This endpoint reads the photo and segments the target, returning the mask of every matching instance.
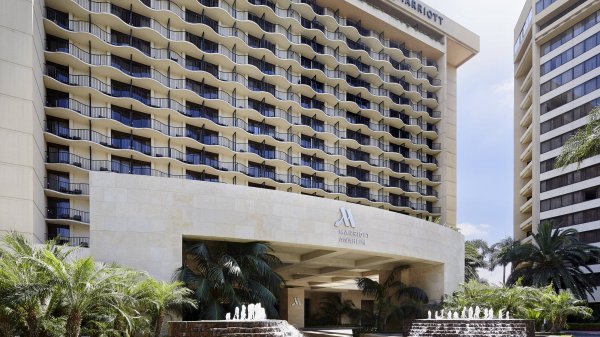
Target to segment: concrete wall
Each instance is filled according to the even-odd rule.
[[[259,240],[305,247],[321,247],[339,251],[371,253],[381,256],[399,257],[433,266],[439,265],[439,281],[425,289],[433,299],[453,291],[464,278],[464,248],[462,235],[452,229],[412,217],[384,210],[327,199],[235,185],[108,173],[90,172],[90,206],[93,243],[90,249],[93,256],[104,261],[115,261],[144,270],[161,279],[169,279],[173,271],[181,265],[182,238],[189,237],[235,240]],[[354,245],[340,242],[334,223],[340,216],[340,207],[350,208],[357,224],[356,230],[369,233],[365,245]]]
[[[4,41],[0,53],[0,145],[0,204],[0,232],[11,230],[23,232],[35,242],[41,242],[45,234],[45,200],[43,192],[45,146],[43,138],[43,129],[44,113],[42,101],[44,94],[42,71],[44,60],[42,13],[44,1],[22,0],[6,0],[1,3],[4,10],[0,10],[0,41]]]

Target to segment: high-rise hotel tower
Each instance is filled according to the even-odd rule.
[[[552,221],[555,228],[576,228],[580,233],[580,239],[587,243],[600,243],[600,156],[587,159],[579,165],[571,165],[564,169],[555,167],[554,163],[564,144],[573,134],[588,122],[588,114],[600,101],[600,2],[591,0],[527,0],[515,29],[514,62],[515,66],[514,137],[514,177],[515,181],[514,200],[514,238],[529,242],[532,233],[536,233],[538,224],[544,221]],[[600,287],[600,277],[593,275],[593,282]],[[600,272],[599,266],[591,266],[595,272]],[[596,294],[596,301],[600,299]]]
[[[269,240],[285,265],[279,271],[287,281],[288,296],[307,298],[323,289],[351,289],[355,276],[376,275],[401,263],[410,265],[405,282],[422,285],[434,299],[454,289],[462,279],[462,237],[451,229],[456,223],[456,69],[478,52],[479,37],[418,0],[356,0],[4,0],[0,12],[0,205],[0,230],[26,232],[36,243],[49,239],[82,247],[82,253],[140,268],[166,280],[182,262],[182,247],[187,240]],[[303,315],[282,304],[282,314],[301,326]],[[360,296],[350,290],[343,296]]]

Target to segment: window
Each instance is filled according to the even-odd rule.
[[[368,117],[357,114],[350,112],[346,112],[346,118],[348,122],[355,124],[362,124],[368,126],[370,125],[370,118]]]
[[[192,11],[188,9],[186,9],[185,18],[186,21],[192,23],[199,23],[204,24],[210,27],[216,32],[218,32],[218,21],[213,19],[206,15],[197,13]]]
[[[301,146],[305,148],[319,149],[324,151],[325,150],[325,146],[324,141],[315,137],[311,137],[307,135],[301,135]]]
[[[267,74],[271,75],[275,74],[275,65],[272,64],[263,60],[265,59],[258,59],[252,56],[248,56],[248,64],[250,64],[255,66],[264,73]]]
[[[248,13],[248,18],[249,20],[254,22],[265,31],[268,32],[275,32],[275,25],[264,18],[264,14],[262,18],[252,13]]]
[[[111,55],[111,65],[116,68],[131,76],[136,77],[151,77],[150,70],[150,66],[140,63],[134,61],[130,59],[125,59],[115,55]]]
[[[275,167],[263,164],[253,163],[255,162],[249,162],[248,165],[248,175],[255,177],[267,178],[275,180],[276,176],[276,172]]]
[[[595,187],[589,188],[571,193],[543,200],[540,201],[540,211],[542,212],[571,205],[593,200],[597,199],[600,195],[600,185]]]
[[[302,75],[301,80],[301,84],[307,85],[311,87],[315,92],[319,93],[323,93],[324,91],[324,84],[320,82],[313,78],[313,79],[310,78]]]
[[[204,173],[206,172],[199,172],[188,170],[186,170],[186,178],[190,180],[208,181],[211,182],[219,182],[219,177],[215,175]]]
[[[316,176],[317,175],[311,175],[302,173],[301,176],[300,186],[307,188],[324,189],[325,187],[324,178]]]
[[[369,181],[369,177],[370,175],[368,170],[362,169],[358,167],[348,166],[347,167],[347,175],[353,177],[354,177],[361,181]]]
[[[139,50],[145,54],[150,55],[151,46],[150,48],[150,42],[141,39],[136,37],[134,37],[129,34],[125,34],[120,32],[113,29],[110,34],[111,38],[111,44],[115,45],[120,46],[124,45],[133,47]]]
[[[68,84],[70,83],[69,71],[69,67],[59,64],[51,62],[46,62],[46,73],[51,77],[55,79],[60,82]]]
[[[257,111],[263,115],[263,116],[270,117],[275,117],[275,106],[264,102],[263,101],[259,101],[252,99],[248,99],[249,108]]]
[[[188,124],[186,127],[186,136],[195,140],[202,144],[211,145],[219,145],[219,136],[218,132]]]
[[[63,138],[70,138],[69,119],[62,119],[50,116],[48,116],[46,122],[46,131]]]
[[[369,199],[370,195],[370,191],[369,188],[360,186],[359,185],[347,184],[347,194],[349,197],[360,198],[364,198]]]
[[[248,35],[248,43],[251,47],[258,48],[264,48],[269,50],[273,53],[275,53],[275,45],[269,41],[265,39],[256,37],[251,35]]]
[[[309,45],[315,52],[319,54],[323,54],[324,52],[324,46],[316,41],[316,37],[312,39],[302,36],[301,39],[301,43]]]
[[[69,147],[61,145],[49,143],[47,145],[47,163],[70,163],[70,156]]]
[[[202,105],[188,101],[186,104],[186,114],[190,117],[201,118],[205,118],[210,120],[218,124],[219,124],[219,111],[216,109],[208,107],[203,104]]]
[[[46,35],[46,49],[47,51],[56,52],[63,52],[68,53],[69,51],[69,41],[55,36],[50,35]]]
[[[253,120],[248,120],[248,131],[251,133],[259,135],[268,135],[273,137],[276,136],[276,127],[262,122],[258,122]]]
[[[542,76],[557,68],[597,46],[600,42],[600,33],[596,33],[580,43],[558,55],[541,65],[541,76]]]
[[[128,174],[145,175],[151,175],[152,171],[150,163],[142,161],[111,155],[111,170],[112,172]]]
[[[194,92],[200,96],[207,99],[219,99],[219,89],[216,87],[189,79],[186,79],[186,89],[190,90]]]
[[[209,73],[218,78],[219,77],[218,70],[218,66],[209,62],[192,57],[188,55],[186,55],[186,68],[196,71],[204,71]]]
[[[263,80],[259,80],[251,77],[248,77],[248,86],[251,90],[256,91],[265,91],[270,93],[273,95],[275,95],[276,88],[275,85],[268,83]]]
[[[111,13],[118,17],[125,22],[133,26],[138,27],[150,27],[150,18],[147,17],[126,9],[115,5],[111,3]]]
[[[315,170],[322,171],[324,170],[324,160],[313,155],[314,156],[305,155],[307,154],[302,154],[301,157],[301,165],[309,166]]]
[[[140,128],[151,128],[151,116],[148,114],[140,112],[130,109],[112,105],[111,108],[111,115],[112,119],[116,120],[126,125],[135,127]]]
[[[318,69],[324,72],[325,70],[325,66],[321,63],[316,60],[317,59],[312,59],[312,60],[303,56],[301,58],[301,65],[306,68],[311,69]]]
[[[549,112],[577,99],[594,91],[600,87],[600,76],[598,76],[574,88],[552,98],[545,102],[541,104],[540,114],[544,114]]]
[[[111,94],[116,97],[128,97],[133,98],[147,105],[150,105],[150,90],[142,88],[129,84],[113,80],[111,82],[111,90],[112,88]]]
[[[207,165],[215,168],[219,168],[219,158],[218,154],[213,153],[203,150],[199,150],[187,147],[186,150],[186,162],[191,164],[200,165]]]
[[[132,149],[136,151],[141,152],[147,155],[152,155],[151,141],[150,138],[141,137],[126,133],[115,131],[113,130],[111,133],[111,143],[112,147],[119,149]]]
[[[275,147],[270,145],[265,144],[264,142],[262,143],[252,141],[248,141],[248,152],[256,154],[266,159],[275,159]]]
[[[217,53],[218,51],[218,44],[212,41],[188,32],[186,32],[186,41],[187,41],[195,45],[196,47],[205,52],[212,53]]]
[[[320,120],[315,117],[310,117],[302,114],[301,119],[301,123],[308,126],[312,127],[315,131],[320,132],[324,132],[324,122]]]

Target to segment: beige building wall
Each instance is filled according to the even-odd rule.
[[[43,135],[44,110],[43,106],[44,88],[42,78],[44,60],[42,12],[43,8],[43,1],[23,0],[6,0],[3,4],[0,13],[0,38],[4,47],[0,49],[0,145],[0,206],[0,232],[16,230],[25,234],[36,242],[45,241],[45,200],[43,192],[45,145]]]

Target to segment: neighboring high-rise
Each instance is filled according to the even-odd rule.
[[[102,1],[80,0],[8,0],[0,16],[0,40],[3,44],[0,61],[0,230],[23,231],[39,242],[50,239],[78,246],[99,259],[116,261],[147,270],[164,279],[182,262],[182,248],[187,240],[270,240],[286,266],[279,270],[294,290],[343,288],[357,276],[377,274],[403,262],[412,266],[409,282],[423,284],[433,298],[453,290],[462,278],[462,237],[447,228],[456,226],[456,69],[479,51],[479,37],[419,1],[359,0],[314,1],[304,0],[122,0]]]
[[[515,181],[514,200],[514,238],[528,242],[540,222],[552,221],[555,228],[576,228],[580,233],[580,239],[587,243],[600,243],[600,156],[587,159],[579,165],[571,165],[564,169],[555,169],[554,162],[568,138],[587,123],[589,113],[600,101],[600,2],[591,0],[544,0],[536,1],[528,0],[515,27],[514,61],[515,65],[514,100],[514,177]],[[600,277],[592,277],[595,284],[599,285]],[[593,265],[594,272],[600,270]]]

